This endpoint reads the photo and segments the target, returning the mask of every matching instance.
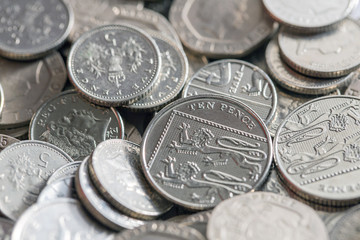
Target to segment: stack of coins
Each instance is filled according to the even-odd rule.
[[[358,0],[319,0],[315,1],[269,0],[86,0],[2,0],[0,7],[0,239],[106,239],[110,240],[171,239],[192,240],[253,239],[345,239],[358,239],[360,193],[359,189],[360,133],[360,50],[359,40],[360,33]]]

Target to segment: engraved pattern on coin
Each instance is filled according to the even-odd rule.
[[[141,159],[145,175],[156,190],[167,198],[180,205],[188,208],[201,210],[215,207],[221,200],[251,191],[261,185],[265,179],[269,170],[272,158],[272,149],[271,138],[259,116],[245,105],[230,98],[219,96],[195,96],[176,101],[158,113],[149,125],[143,138]]]
[[[281,181],[279,178],[275,168],[274,168],[270,170],[270,173],[266,181],[262,187],[261,187],[260,191],[269,192],[275,193],[284,196],[289,196],[286,189],[284,187],[280,181]]]
[[[75,177],[79,167],[81,163],[81,161],[76,161],[64,165],[56,170],[50,177],[47,182],[47,185],[57,181],[63,179],[71,177]],[[86,157],[85,159],[87,159]]]
[[[74,91],[67,91],[53,98],[41,106],[34,116],[30,124],[30,133],[29,135],[31,140],[39,140],[51,143],[60,148],[70,155],[75,160],[82,160],[93,152],[97,144],[107,139],[119,138],[123,138],[124,134],[124,129],[122,119],[118,111],[113,108],[109,109],[96,106],[83,99]]]
[[[41,105],[47,100],[60,92],[65,84],[67,77],[65,65],[59,53],[57,52],[38,61],[20,62],[10,61],[0,57],[0,66],[1,70],[0,81],[4,91],[5,105],[0,120],[0,129],[22,126],[26,125],[30,120],[32,116]]]
[[[150,91],[159,74],[161,64],[161,60],[158,48],[150,36],[141,30],[119,25],[108,25],[97,28],[85,34],[72,46],[68,61],[68,68],[70,75],[70,79],[77,89],[82,94],[90,100],[102,105],[115,106],[136,101]]]
[[[314,210],[308,206],[291,198],[272,193],[260,192],[250,193],[227,200],[221,203],[214,209],[207,228],[207,235],[209,240],[223,240],[236,239],[253,240],[282,239],[305,240],[311,239],[328,240],[328,234],[324,225],[320,218]]]
[[[37,141],[23,141],[11,145],[2,151],[0,153],[0,183],[2,191],[0,193],[0,208],[3,213],[12,220],[16,220],[23,212],[37,200],[37,197],[41,190],[45,185],[47,180],[56,169],[72,160],[68,155],[58,148],[48,143]]]
[[[357,203],[360,199],[358,171],[360,167],[358,163],[360,158],[360,147],[358,143],[360,134],[360,100],[354,97],[340,96],[329,96],[316,99],[302,105],[291,113],[284,121],[278,130],[275,139],[275,159],[281,175],[288,184],[298,195],[322,204],[331,205],[340,205]]]
[[[231,97],[248,105],[258,114],[265,123],[269,123],[276,111],[277,99],[275,87],[268,75],[256,66],[246,62],[238,60],[221,60],[209,64],[202,68],[192,76],[191,80],[185,85],[183,92],[183,97],[205,94],[217,94]]]
[[[37,203],[43,204],[51,201],[55,201],[59,199],[60,198],[72,198],[77,199],[75,187],[74,183],[75,181],[75,177],[70,177],[61,179],[46,185],[38,196]]]
[[[295,29],[304,31],[304,32],[324,30],[330,26],[342,20],[348,16],[357,3],[357,0],[304,0],[300,1],[292,0],[263,0],[264,5],[270,14],[275,20]]]
[[[336,77],[343,76],[353,71],[359,67],[360,63],[360,42],[356,40],[360,38],[360,26],[350,19],[346,19],[339,27],[331,31],[310,35],[304,35],[288,32],[284,27],[278,36],[278,41],[283,59],[292,67],[296,70],[306,75],[310,76],[326,78],[327,77]]]
[[[0,53],[8,58],[21,59],[34,59],[44,55],[55,48],[58,48],[66,39],[70,32],[73,22],[73,14],[70,8],[60,0],[2,0],[0,8],[0,14],[1,18],[0,25]]]
[[[177,0],[173,2],[170,12],[169,19],[179,35],[184,45],[189,49],[199,54],[214,57],[232,57],[245,55],[256,47],[272,34],[274,27],[274,23],[270,17],[265,14],[260,0],[227,0],[223,1],[211,0]]]
[[[159,48],[162,62],[159,77],[156,81],[151,93],[132,104],[126,107],[133,109],[150,110],[157,110],[171,101],[179,94],[183,87],[187,79],[188,73],[188,62],[186,58],[185,53],[174,43],[169,39],[160,35],[153,33],[150,34],[154,39]]]
[[[132,229],[140,226],[146,223],[141,220],[129,217],[120,212],[111,205],[111,204],[104,200],[92,182],[89,173],[88,168],[89,162],[86,158],[82,163],[80,167],[75,180],[75,184],[76,190],[80,200],[84,205],[84,206],[92,215],[95,218],[106,226],[116,231],[119,231],[124,229]]]
[[[88,239],[95,240],[112,240],[114,236],[113,234],[103,227],[99,225],[91,218],[88,215],[77,200],[71,199],[59,199],[59,200],[45,204],[34,205],[22,215],[15,225],[11,240],[30,239],[65,239],[88,240]]]
[[[4,135],[5,134],[0,134],[0,152],[10,145],[14,143],[15,143],[19,142],[19,140],[10,136]]]
[[[113,205],[121,211],[135,217],[146,219],[152,219],[168,211],[172,206],[172,204],[153,191],[146,181],[141,171],[140,158],[140,147],[133,143],[124,140],[114,139],[112,140],[107,140],[99,144],[93,153],[90,160],[89,169],[91,177],[99,190]]]

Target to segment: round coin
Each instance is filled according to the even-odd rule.
[[[180,226],[178,224],[162,222],[154,222],[147,224],[132,230],[125,231],[115,236],[114,240],[150,240],[154,239],[169,240],[205,240],[205,238],[196,230],[188,227]]]
[[[17,59],[35,59],[44,56],[53,50],[60,47],[65,41],[69,34],[73,24],[73,13],[71,8],[61,0],[2,0],[0,7],[0,14],[1,18],[0,25],[0,54],[8,58]]]
[[[277,100],[276,90],[272,81],[265,72],[256,66],[244,61],[227,59],[213,62],[205,66],[192,76],[191,80],[185,85],[183,92],[183,97],[205,94],[216,94],[231,97],[250,106],[261,118],[267,125],[273,117],[276,110]]]
[[[84,206],[89,212],[93,217],[106,226],[116,231],[120,231],[124,229],[132,229],[140,226],[146,223],[144,221],[129,217],[116,209],[106,201],[102,197],[92,182],[88,171],[89,163],[88,158],[82,162],[82,163],[76,176],[75,182],[75,186],[77,194],[80,200]]]
[[[68,59],[68,69],[71,81],[79,92],[91,101],[100,105],[111,106],[117,106],[132,103],[144,96],[150,91],[159,75],[161,63],[159,50],[153,39],[146,33],[139,29],[120,25],[106,25],[85,33],[72,47]]]
[[[16,223],[12,235],[12,240],[33,239],[78,239],[107,240],[113,239],[113,234],[103,227],[99,225],[91,218],[88,215],[78,201],[73,199],[59,199],[59,200],[43,204],[36,204],[26,211]]]
[[[272,142],[266,126],[257,114],[247,106],[231,98],[215,95],[201,95],[177,100],[159,112],[150,123],[145,132],[141,148],[141,161],[143,169],[148,180],[158,192],[173,202],[189,209],[201,210],[215,207],[220,201],[258,188],[265,180],[271,165],[272,157]]]
[[[254,240],[280,239],[283,240],[287,239],[302,240],[315,239],[328,240],[328,234],[325,225],[315,211],[308,206],[288,197],[283,196],[272,193],[260,192],[250,193],[227,200],[219,204],[214,210],[208,224],[207,233],[208,240],[226,240],[231,239]]]
[[[195,214],[189,216],[179,222],[179,225],[184,226],[190,227],[195,229],[201,233],[206,239],[206,235],[208,222],[211,216],[212,211],[205,211],[203,212],[202,212]]]
[[[159,48],[162,63],[159,78],[156,80],[155,85],[151,92],[146,96],[137,101],[130,105],[125,106],[133,110],[155,111],[159,109],[165,105],[169,102],[173,100],[178,96],[182,89],[188,76],[188,62],[185,54],[172,40],[155,33],[150,33]]]
[[[152,219],[168,211],[172,206],[172,204],[153,191],[146,181],[141,171],[140,158],[140,146],[125,140],[113,139],[100,143],[93,153],[89,165],[89,169],[90,175],[96,187],[104,196],[110,202],[119,210],[131,216],[146,219]]]
[[[39,195],[37,201],[38,204],[43,204],[52,201],[57,200],[60,198],[70,198],[77,199],[75,187],[74,183],[75,181],[75,177],[70,177],[66,178],[60,179],[45,186]]]
[[[81,160],[90,155],[99,143],[107,139],[120,138],[124,138],[124,128],[122,119],[118,111],[114,108],[110,108],[99,107],[90,103],[78,95],[73,89],[62,93],[43,104],[34,115],[30,124],[29,139],[34,140],[39,140],[51,143],[59,147],[72,157],[76,161]]]
[[[309,76],[324,78],[332,78],[346,75],[359,67],[360,63],[360,42],[356,40],[360,38],[360,26],[355,22],[349,19],[346,19],[334,30],[316,34],[308,35],[303,35],[290,32],[283,28],[278,35],[278,40],[282,57],[290,66],[299,72]]]
[[[330,240],[355,240],[359,239],[360,225],[360,206],[355,206],[343,214],[338,215],[342,217],[339,219],[335,219],[336,224],[335,225],[330,232]]]
[[[19,140],[10,136],[2,134],[0,134],[0,152],[10,145],[14,143],[20,142],[19,141]]]
[[[278,129],[275,138],[274,149],[275,160],[281,176],[290,188],[298,195],[313,202],[330,206],[345,206],[360,202],[360,193],[357,189],[357,184],[360,180],[358,172],[360,168],[357,164],[359,160],[359,154],[360,148],[358,143],[360,134],[360,115],[359,111],[360,99],[355,97],[345,96],[325,96],[327,97],[318,98],[303,104],[288,115]]]
[[[315,95],[323,94],[327,94],[341,87],[346,85],[350,82],[354,75],[354,73],[351,73],[343,77],[336,78],[322,79],[313,77],[309,77],[301,74],[295,71],[282,61],[280,54],[280,50],[277,42],[278,41],[274,40],[269,43],[267,47],[265,56],[267,65],[270,73],[274,80],[280,85],[290,91],[302,94]]]
[[[55,171],[49,178],[47,182],[47,185],[49,185],[57,181],[62,179],[66,179],[70,177],[75,177],[79,167],[81,163],[81,161],[74,161],[76,162],[71,162],[62,166]],[[85,159],[87,159],[86,157]]]
[[[277,21],[295,30],[307,33],[311,32],[322,31],[329,29],[333,25],[346,18],[351,12],[357,4],[358,0],[316,0],[318,1],[308,0],[299,1],[293,0],[263,0],[264,6],[272,17]]]
[[[1,72],[0,79],[4,92],[4,96],[5,102],[3,111],[0,120],[0,129],[13,128],[26,125],[30,120],[32,116],[41,105],[47,100],[60,92],[65,84],[67,77],[66,67],[60,54],[56,52],[40,60],[27,62],[22,62],[10,61],[0,57],[0,64]]]
[[[169,16],[170,21],[179,35],[181,40],[186,47],[192,51],[199,54],[215,58],[220,58],[239,57],[245,55],[261,44],[267,38],[274,32],[274,21],[265,13],[260,0],[227,0],[223,1],[211,0],[175,0],[172,5]]]
[[[11,145],[2,151],[0,153],[0,172],[1,176],[0,181],[1,189],[3,189],[0,193],[0,211],[9,218],[15,220],[30,206],[37,200],[38,195],[46,183],[46,182],[50,176],[56,169],[72,160],[65,152],[53,145],[44,142],[36,141],[22,141]]]
[[[0,239],[5,240],[10,240],[11,238],[12,231],[14,226],[14,222],[8,220],[4,218],[0,218]]]

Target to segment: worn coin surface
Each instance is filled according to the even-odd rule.
[[[225,58],[242,56],[248,53],[260,44],[274,32],[274,21],[265,13],[260,0],[227,0],[223,1],[211,0],[175,0],[170,10],[169,19],[179,35],[182,42],[187,48],[196,53],[215,58],[227,57]]]
[[[337,89],[347,85],[350,82],[354,75],[354,73],[351,73],[343,77],[323,79],[313,77],[309,77],[301,74],[297,72],[290,68],[287,64],[282,61],[280,54],[280,50],[277,41],[273,40],[268,44],[265,55],[268,68],[271,75],[276,82],[283,87],[293,92],[312,95],[327,94]]]
[[[20,142],[19,141],[19,140],[10,136],[4,134],[0,134],[0,152],[6,148],[7,147],[14,143]]]
[[[59,199],[59,200],[43,204],[37,204],[33,206],[21,216],[21,218],[16,222],[11,240],[32,239],[81,239],[104,240],[113,240],[113,234],[103,227],[99,225],[91,218],[88,215],[78,201],[73,199]]]
[[[0,25],[0,54],[8,58],[17,59],[35,59],[45,55],[51,51],[61,46],[65,41],[69,34],[73,24],[73,13],[71,8],[61,0],[1,0],[0,13],[1,18]]]
[[[95,185],[100,192],[109,201],[119,210],[131,216],[144,219],[152,219],[168,211],[173,205],[156,193],[147,183],[141,171],[140,158],[140,146],[126,140],[114,139],[100,143],[93,153],[89,163],[89,169],[90,175]]]
[[[14,222],[13,222],[9,220],[4,218],[0,218],[0,239],[5,240],[10,240],[11,238],[12,231],[14,226]]]
[[[65,84],[67,78],[67,74],[64,62],[60,54],[56,52],[40,60],[34,61],[22,62],[10,61],[0,57],[0,64],[1,72],[0,79],[4,92],[4,96],[5,102],[3,111],[0,120],[0,129],[22,126],[26,125],[30,120],[32,116],[36,111],[45,101],[59,93]]]
[[[15,220],[30,206],[37,200],[37,196],[45,185],[49,177],[56,169],[72,160],[65,152],[53,145],[44,142],[36,141],[22,141],[11,145],[0,152],[0,174],[1,176],[0,181],[1,189],[3,189],[0,193],[0,211],[9,218]]]
[[[29,138],[32,140],[41,140],[56,145],[67,153],[75,160],[81,160],[92,153],[97,144],[107,139],[120,138],[124,138],[124,128],[122,119],[117,109],[100,107],[90,103],[84,99],[74,90],[70,90],[62,93],[43,104],[34,115],[30,124]]]
[[[72,46],[68,59],[68,68],[70,79],[75,86],[77,90],[89,100],[100,105],[111,106],[117,106],[134,102],[147,94],[152,88],[160,73],[161,59],[159,50],[155,42],[148,34],[141,30],[136,28],[120,25],[106,25],[87,32]]]
[[[299,72],[309,76],[325,78],[330,77],[329,78],[343,76],[357,69],[360,64],[360,42],[356,40],[360,38],[360,25],[350,19],[346,19],[334,30],[316,34],[306,35],[293,33],[283,28],[278,35],[278,41],[283,59],[293,68]]]
[[[358,0],[305,0],[301,1],[291,0],[263,0],[264,6],[272,17],[277,21],[296,30],[301,31],[306,33],[327,30],[328,28],[346,18],[351,12],[357,4]]]
[[[360,99],[355,97],[347,96],[327,96],[310,101],[300,106],[287,116],[283,123],[279,127],[275,137],[274,149],[275,160],[281,176],[288,185],[295,193],[304,198],[320,204],[342,206],[358,203],[360,200],[360,192],[358,189],[358,182],[360,182],[358,171],[360,169],[359,162],[359,154],[360,148],[358,143],[360,134]]]
[[[77,197],[75,187],[75,177],[70,177],[61,179],[46,185],[42,190],[38,197],[37,202],[37,203],[41,204],[56,200],[60,198],[72,198],[77,199]]]
[[[71,177],[75,177],[79,167],[81,163],[81,161],[75,161],[64,165],[57,169],[49,178],[46,185],[51,184],[59,180],[64,179]]]
[[[1,85],[1,82],[0,85],[0,119],[1,117],[1,116],[4,104],[4,94],[3,89]]]
[[[88,169],[89,163],[87,159],[82,162],[77,173],[75,181],[75,186],[77,194],[80,200],[84,206],[89,212],[93,217],[106,226],[116,231],[120,231],[124,229],[132,229],[140,226],[146,223],[141,220],[130,217],[120,212],[110,204],[106,201],[103,198],[97,190],[91,180]]]
[[[132,230],[128,230],[121,233],[115,236],[114,240],[173,240],[206,240],[197,230],[187,227],[178,225],[173,223],[161,222],[153,222],[148,224]]]
[[[188,62],[185,54],[182,49],[177,46],[172,40],[161,35],[155,33],[151,33],[151,35],[155,41],[159,49],[162,63],[160,73],[151,92],[146,96],[142,98],[130,105],[126,106],[131,109],[136,110],[155,111],[159,109],[165,105],[169,102],[173,100],[178,96],[182,89],[188,76]]]
[[[271,138],[265,125],[256,113],[247,106],[231,98],[215,95],[202,95],[185,98],[176,101],[159,112],[150,123],[144,135],[141,150],[141,161],[143,169],[148,180],[158,192],[175,203],[190,209],[200,210],[214,207],[221,201],[239,194],[252,191],[260,186],[266,178],[272,161],[272,145]]]
[[[227,59],[213,62],[205,66],[193,75],[190,81],[186,85],[182,93],[183,97],[205,94],[216,94],[231,97],[248,105],[257,113],[267,125],[273,117],[276,110],[277,100],[276,90],[272,81],[265,72],[256,66],[244,61]]]
[[[329,238],[324,224],[314,210],[306,205],[293,199],[273,193],[259,192],[249,193],[229,199],[219,204],[214,210],[208,224],[207,233],[208,240],[223,240],[234,239],[253,240],[282,239],[305,240],[311,239],[328,240]]]
[[[339,220],[337,220],[335,225],[332,229],[330,233],[330,240],[355,240],[359,239],[360,229],[360,206],[355,206],[343,214]]]

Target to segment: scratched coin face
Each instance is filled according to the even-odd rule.
[[[141,161],[146,177],[156,190],[165,197],[178,204],[187,208],[199,210],[213,208],[222,200],[254,190],[262,184],[268,173],[272,159],[272,147],[271,138],[264,123],[255,112],[245,105],[233,99],[216,95],[200,95],[178,100],[160,111],[150,123],[145,133],[141,149]]]
[[[61,0],[2,0],[0,6],[0,16],[2,17],[0,23],[0,54],[8,58],[19,59],[33,59],[38,58],[59,47],[64,43],[71,30],[73,23],[73,14],[71,8]]]
[[[30,126],[30,131],[29,135],[31,140],[39,140],[51,143],[59,147],[72,157],[76,161],[82,160],[93,152],[97,144],[107,139],[120,138],[124,138],[124,128],[122,118],[116,109],[112,108],[106,108],[97,106],[90,103],[77,94],[75,90],[64,92],[48,101],[40,107],[33,117]]]
[[[356,5],[358,0],[305,0],[301,1],[291,0],[263,0],[264,5],[267,10],[274,19],[289,27],[291,27],[299,31],[306,32],[310,32],[323,31],[347,17]]]
[[[227,200],[219,204],[214,210],[208,223],[207,234],[209,240],[224,240],[233,239],[256,240],[285,239],[302,240],[315,239],[328,240],[329,238],[324,223],[313,209],[306,205],[293,199],[273,193],[259,192],[254,193],[250,193]]]
[[[283,28],[278,35],[278,41],[283,59],[293,68],[301,73],[310,76],[323,78],[344,76],[358,68],[360,64],[360,42],[356,40],[360,38],[360,26],[356,22],[349,19],[346,19],[334,30],[316,34],[304,35],[293,33]]]
[[[264,11],[261,0],[227,0],[223,1],[211,0],[175,0],[172,5],[169,16],[170,21],[176,30],[183,44],[189,49],[196,53],[211,57],[217,58],[226,57],[224,58],[243,56],[255,48],[274,32],[274,22]]]
[[[330,239],[333,240],[339,240],[343,239],[350,240],[356,240],[359,238],[360,230],[360,207],[356,206],[350,209],[342,215],[340,215],[341,217],[337,222],[333,228],[330,233]]]
[[[161,63],[160,52],[154,40],[146,33],[139,29],[118,25],[106,25],[93,30],[83,35],[72,47],[68,59],[68,68],[71,81],[78,91],[89,100],[100,105],[111,106],[117,106],[134,102],[147,94],[152,88],[159,75]]]
[[[113,234],[90,218],[78,201],[73,199],[63,199],[45,204],[36,204],[23,214],[16,224],[11,239],[15,240],[28,239],[81,239],[104,240],[113,240]]]
[[[56,52],[40,60],[23,62],[11,61],[0,57],[0,70],[1,68],[0,82],[3,88],[5,102],[2,114],[0,120],[0,129],[17,127],[21,127],[29,123],[32,116],[36,111],[45,101],[59,93],[65,84],[67,78],[67,74],[64,62],[60,54]]]
[[[0,209],[2,213],[12,220],[18,219],[21,214],[36,201],[39,193],[46,184],[47,180],[56,169],[72,161],[72,159],[64,152],[53,145],[44,142],[36,141],[24,141],[12,144],[0,153],[0,181],[2,191],[0,193]]]
[[[284,121],[279,127],[274,140],[275,151],[275,160],[281,176],[296,193],[302,197],[321,204],[332,205],[344,205],[357,203],[360,199],[360,192],[358,189],[358,183],[360,179],[358,172],[359,168],[358,164],[359,160],[360,118],[360,101],[357,97],[343,96],[328,96],[313,100],[302,105],[289,114]]]
[[[168,211],[173,205],[158,194],[148,185],[141,171],[140,158],[140,147],[133,143],[124,140],[114,139],[101,142],[93,153],[90,162],[89,167],[90,175],[96,187],[104,196],[110,202],[121,211],[138,218],[148,219],[152,219]]]
[[[275,87],[271,80],[266,73],[256,66],[244,61],[236,60],[220,60],[207,65],[194,74],[191,79],[184,88],[183,93],[183,97],[205,94],[216,94],[231,97],[248,105],[257,113],[266,124],[272,119],[276,110],[277,98]]]

